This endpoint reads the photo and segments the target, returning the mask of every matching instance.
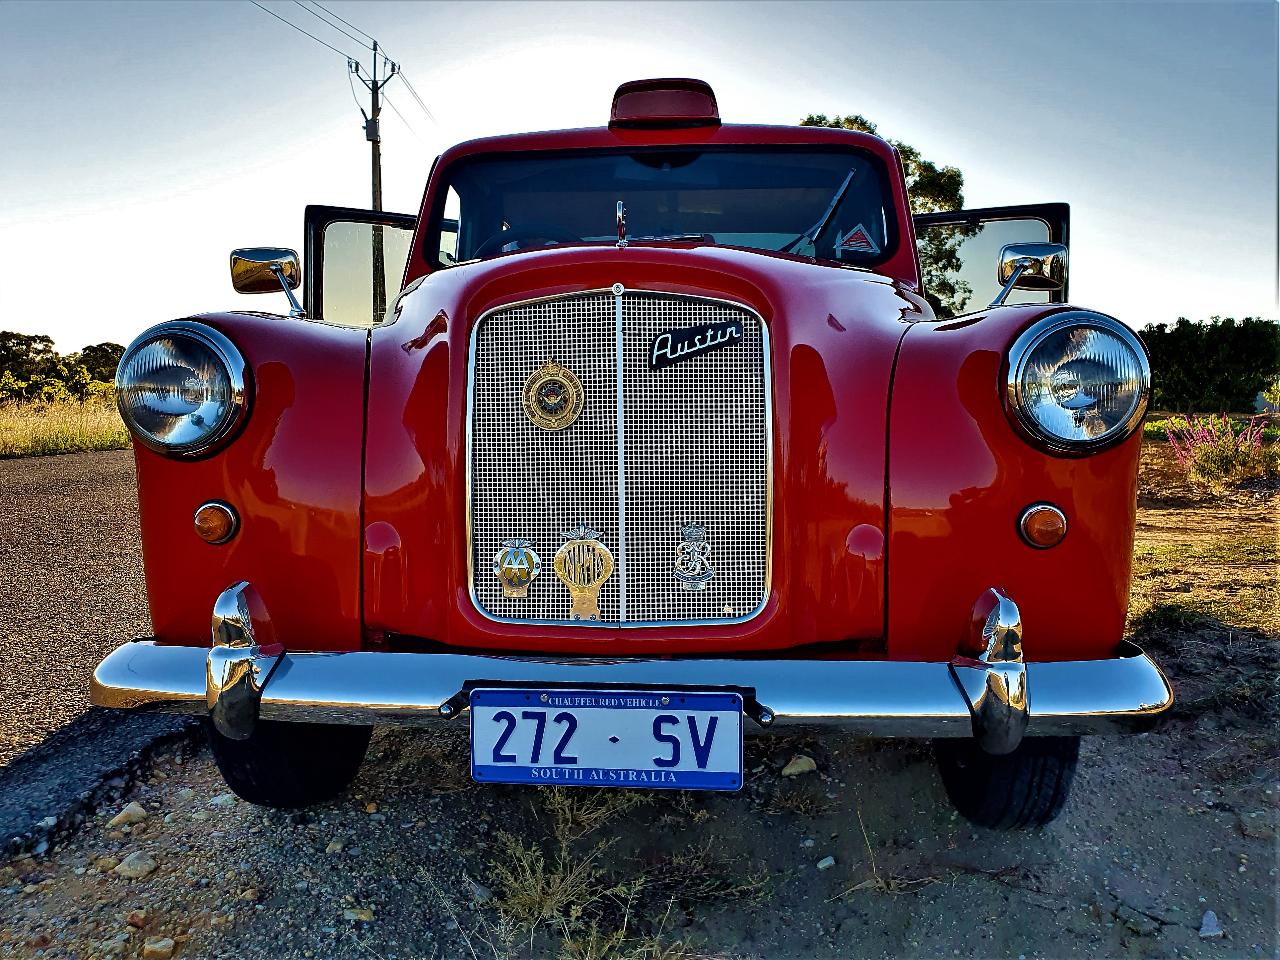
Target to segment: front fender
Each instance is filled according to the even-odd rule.
[[[1018,334],[1040,318],[1072,308],[1065,305],[1007,306],[942,324],[915,323],[903,340],[895,373],[889,422],[888,653],[896,659],[949,659],[967,636],[973,603],[988,587],[998,587],[1012,597],[1022,611],[1027,661],[1096,659],[1112,655],[1123,637],[1129,593],[1141,430],[1115,446],[1088,457],[1064,457],[1041,450],[1016,431],[1006,413],[1003,397],[1009,347]],[[1022,510],[1039,500],[1057,504],[1069,519],[1065,541],[1046,551],[1023,542],[1017,527]]]
[[[254,584],[269,604],[278,634],[290,644],[316,650],[357,650],[362,638],[360,602],[360,521],[365,369],[368,332],[264,314],[226,313],[190,318],[223,332],[243,355],[252,380],[252,401],[243,427],[228,444],[197,460],[174,459],[134,443],[145,571],[154,636],[163,643],[209,646],[214,600],[230,585],[244,579]],[[200,504],[216,498],[232,505],[242,520],[239,533],[224,545],[207,545],[193,531],[193,514]]]

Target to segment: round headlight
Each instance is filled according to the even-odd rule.
[[[243,419],[246,401],[245,364],[238,350],[226,337],[209,326],[191,321],[177,321],[152,328],[135,340],[122,357],[116,377],[118,407],[127,427],[142,444],[159,452],[181,456],[196,456],[205,453],[231,434]]]
[[[1018,422],[1036,439],[1054,452],[1088,453],[1126,438],[1138,426],[1144,414],[1150,390],[1150,370],[1145,348],[1129,328],[1109,317],[1094,313],[1068,312],[1047,317],[1027,330],[1015,341],[1009,356],[1008,403]]]

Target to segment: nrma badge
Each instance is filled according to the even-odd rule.
[[[601,534],[582,523],[575,528],[563,534],[566,542],[559,548],[553,560],[553,571],[569,591],[571,599],[570,619],[574,620],[595,621],[602,617],[598,602],[601,589],[614,571],[615,562],[612,553],[600,540]]]
[[[493,573],[502,586],[504,597],[511,598],[522,598],[526,596],[530,585],[541,571],[541,559],[531,547],[530,541],[521,539],[508,539],[503,541],[493,560]]]

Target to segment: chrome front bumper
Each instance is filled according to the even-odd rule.
[[[236,739],[249,738],[259,718],[349,724],[418,724],[456,718],[467,709],[471,689],[499,686],[727,690],[742,694],[745,712],[763,728],[792,724],[829,725],[876,737],[974,737],[984,750],[997,755],[1015,750],[1024,735],[1112,733],[1148,729],[1173,703],[1172,689],[1157,665],[1132,643],[1106,660],[1027,663],[1023,659],[1021,618],[1017,606],[999,590],[986,590],[975,607],[973,643],[982,653],[945,662],[791,659],[627,658],[607,659],[384,652],[290,653],[277,639],[262,597],[248,582],[228,586],[213,606],[211,648],[165,645],[142,639],[119,647],[100,663],[93,676],[90,699],[97,706],[208,714],[221,734]]]
[[[101,661],[92,678],[91,700],[98,706],[204,714],[229,700],[238,706],[218,723],[225,734],[247,736],[257,715],[270,719],[357,724],[423,724],[457,718],[466,708],[470,689],[494,686],[552,686],[726,689],[742,692],[748,714],[764,727],[797,724],[831,725],[874,737],[963,737],[982,733],[984,683],[986,674],[974,667],[938,662],[798,660],[784,659],[566,659],[485,655],[369,652],[261,654],[259,647],[239,672],[225,670],[226,649],[168,646],[144,640],[124,644]],[[1025,735],[1116,733],[1148,729],[1173,703],[1172,689],[1158,666],[1136,646],[1128,645],[1113,659],[1025,664]]]

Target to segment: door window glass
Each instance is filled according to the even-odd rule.
[[[410,228],[348,221],[335,221],[326,226],[323,234],[322,321],[343,326],[366,327],[382,322],[388,306],[400,290],[413,233]]]

